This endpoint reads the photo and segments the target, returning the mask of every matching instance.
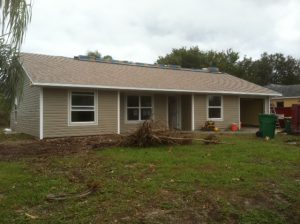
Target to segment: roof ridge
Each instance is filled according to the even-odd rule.
[[[184,68],[179,65],[175,65],[169,64],[170,65],[162,64],[153,64],[137,62],[126,61],[112,59],[112,60],[103,59],[99,57],[92,57],[84,55],[80,55],[78,56],[74,56],[74,60],[82,61],[87,62],[92,62],[103,63],[120,65],[133,66],[149,68],[163,69],[176,70],[184,71],[199,72],[217,74],[225,74],[222,72],[220,72],[216,70],[215,72],[211,70],[208,68],[203,68],[199,69],[195,68]],[[213,68],[215,67],[210,67]]]
[[[32,55],[39,56],[50,57],[54,57],[52,58],[56,57],[70,59],[74,59],[71,57],[57,55],[53,55],[38,53],[25,52],[21,52],[21,55]]]
[[[202,69],[194,68],[185,68],[178,65],[174,65],[168,64],[170,65],[162,64],[154,64],[138,62],[132,62],[125,60],[117,60],[113,59],[113,60],[102,59],[99,57],[91,57],[84,55],[74,56],[73,58],[71,57],[55,55],[51,55],[39,53],[21,52],[21,55],[32,55],[46,57],[59,58],[63,58],[71,60],[76,60],[86,62],[92,62],[103,63],[119,65],[133,66],[149,68],[164,69],[173,70],[186,71],[195,72],[199,72],[213,74],[227,74],[214,69],[217,67],[200,68]]]

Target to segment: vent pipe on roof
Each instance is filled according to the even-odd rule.
[[[204,68],[201,70],[211,73],[219,73],[219,69],[216,67],[209,67],[208,68]]]

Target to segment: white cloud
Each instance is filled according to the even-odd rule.
[[[84,1],[76,0],[69,1],[65,0],[53,0],[49,1],[34,1],[32,19],[22,51],[57,55],[72,56],[86,53],[87,50],[98,50],[103,54],[109,54],[118,59],[153,63],[160,55],[164,55],[174,48],[197,45],[204,50],[212,49],[219,50],[225,50],[231,48],[249,56],[258,57],[260,53],[266,51],[271,53],[280,52],[293,55],[295,57],[300,57],[300,4],[298,0],[266,0],[262,1],[254,0],[229,0],[225,1],[213,0],[206,1],[192,0],[166,0],[162,1],[156,0],[101,1],[91,0]]]

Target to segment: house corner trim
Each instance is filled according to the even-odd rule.
[[[41,86],[40,91],[40,105],[39,110],[40,114],[39,118],[40,117],[39,133],[39,137],[41,141],[44,137],[44,118],[43,116],[44,112],[43,114],[44,106],[43,93],[43,89]]]
[[[195,111],[194,98],[194,94],[192,94],[191,103],[191,128],[193,132],[195,129]]]

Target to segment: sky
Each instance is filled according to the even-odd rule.
[[[125,0],[71,0],[33,0],[32,19],[29,25],[23,46],[21,51],[26,52],[72,57],[76,55],[85,54],[89,51],[97,50],[103,55],[111,55],[114,59],[148,63],[154,63],[160,56],[164,56],[174,48],[197,46],[202,50],[225,50],[230,48],[239,52],[242,58],[245,54],[250,57],[257,58],[264,52],[273,53],[278,52],[300,58],[300,0]]]

